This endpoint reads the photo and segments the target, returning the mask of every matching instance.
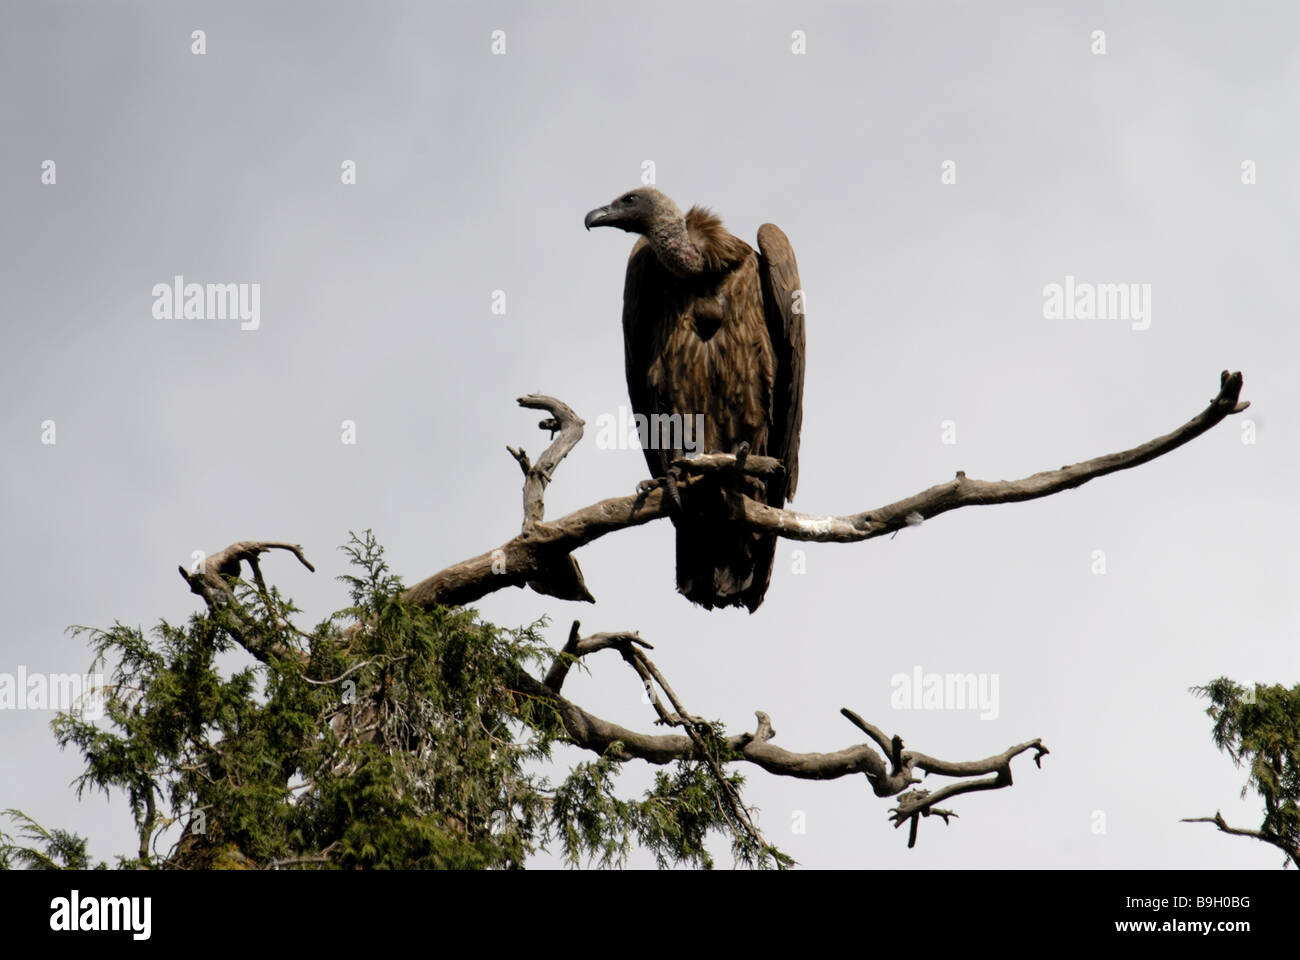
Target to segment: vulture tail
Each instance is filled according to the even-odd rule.
[[[719,607],[746,607],[752,614],[763,601],[770,579],[776,540],[774,536],[737,528],[735,522],[730,520],[720,490],[712,497],[700,497],[704,490],[695,490],[685,503],[685,515],[676,519],[676,564],[677,590],[691,601],[708,609]],[[707,502],[710,508],[701,509],[701,500]]]

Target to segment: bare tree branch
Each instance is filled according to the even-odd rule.
[[[525,674],[520,677],[520,694],[537,698],[557,710],[572,741],[583,748],[602,755],[616,743],[621,744],[620,756],[660,764],[689,759],[709,761],[719,782],[726,783],[719,765],[729,760],[750,762],[775,775],[824,780],[856,773],[864,773],[876,797],[898,796],[898,806],[889,811],[896,827],[910,822],[909,846],[914,846],[920,817],[938,816],[946,822],[956,814],[935,804],[964,793],[1012,786],[1011,760],[1032,749],[1036,767],[1050,750],[1038,739],[1018,744],[994,756],[974,761],[947,761],[904,749],[901,736],[890,737],[846,707],[840,711],[869,736],[874,744],[860,744],[832,753],[793,753],[771,744],[774,734],[769,715],[757,710],[757,730],[725,738],[726,756],[713,761],[697,730],[704,722],[687,713],[659,671],[634,644],[646,646],[635,633],[598,634],[579,641],[575,621],[564,650],[571,659],[607,648],[617,649],[649,686],[651,681],[663,689],[674,709],[670,714],[651,690],[651,701],[661,722],[684,728],[687,736],[640,734],[590,714],[561,695],[559,684],[540,683]],[[908,789],[920,781],[915,772],[960,779],[933,792]],[[737,796],[735,818],[762,841]]]
[[[567,663],[574,659],[608,648],[616,649],[640,677],[660,723],[683,728],[694,747],[693,755],[707,764],[721,791],[721,812],[736,834],[747,834],[761,849],[768,846],[735,789],[722,770],[723,759],[712,744],[713,730],[708,722],[688,713],[659,670],[643,651],[654,648],[635,633],[602,633],[578,640],[579,621],[574,621],[564,649],[544,681],[548,690],[558,694],[567,670]],[[655,690],[656,684],[673,706],[671,713],[663,704]]]
[[[1238,400],[1243,383],[1242,374],[1225,371],[1221,375],[1221,387],[1206,409],[1177,429],[1134,448],[1011,481],[980,481],[958,472],[955,478],[892,504],[852,515],[817,517],[765,505],[747,497],[736,498],[737,522],[787,539],[821,542],[855,542],[880,537],[960,507],[1016,502],[1054,495],[1110,473],[1133,468],[1174,450],[1211,429],[1228,416],[1245,410],[1250,403]],[[560,558],[605,535],[670,515],[662,487],[643,493],[603,500],[553,521],[536,520],[529,529],[496,549],[453,565],[410,587],[407,597],[421,606],[468,604],[503,587],[537,583]],[[712,454],[678,463],[685,475],[679,486],[695,482],[705,473],[737,468],[736,456]],[[778,461],[750,454],[739,468],[747,473],[771,473]]]
[[[516,694],[543,702],[557,712],[572,743],[602,756],[617,742],[621,758],[637,758],[657,764],[689,759],[708,761],[724,791],[729,787],[720,764],[747,761],[775,775],[822,780],[863,773],[878,797],[898,797],[890,813],[896,827],[909,823],[909,847],[915,843],[920,818],[935,816],[947,822],[957,814],[936,804],[964,793],[1003,788],[1012,784],[1011,761],[1032,749],[1036,766],[1049,751],[1038,739],[1012,746],[997,755],[976,761],[945,761],[905,748],[900,736],[889,736],[845,707],[841,712],[871,740],[830,753],[796,753],[776,746],[770,717],[758,710],[756,730],[721,739],[722,755],[715,755],[711,726],[688,714],[658,668],[643,653],[652,648],[633,632],[609,633],[580,638],[576,621],[562,650],[543,681],[519,671]],[[519,400],[520,405],[552,413],[538,425],[552,432],[553,441],[534,464],[523,450],[509,448],[524,474],[522,533],[496,549],[447,568],[406,590],[406,599],[423,607],[464,605],[503,587],[528,585],[539,592],[568,599],[592,600],[571,551],[609,533],[650,522],[671,512],[662,487],[601,501],[553,521],[544,520],[544,492],[560,462],[580,440],[584,423],[568,406],[553,398],[533,394]],[[789,539],[828,542],[854,542],[886,535],[958,507],[1022,501],[1052,495],[1109,473],[1138,466],[1183,445],[1250,404],[1239,401],[1242,374],[1223,371],[1219,393],[1205,410],[1176,430],[1135,448],[1014,481],[978,481],[959,471],[955,479],[884,507],[849,516],[817,518],[760,504],[747,497],[734,497],[736,522]],[[686,734],[643,734],[599,718],[566,699],[560,692],[572,663],[602,649],[616,649],[642,679],[659,722],[681,727]],[[311,570],[298,545],[267,541],[241,541],[212,556],[198,573],[180,572],[213,613],[230,605],[241,561],[248,561],[259,589],[265,592],[257,557],[267,549],[289,549]],[[712,454],[677,463],[685,486],[722,471],[762,476],[782,470],[779,461],[743,451],[736,456]],[[251,629],[234,637],[258,660],[304,655],[286,643],[264,643]],[[756,831],[738,797],[727,793],[728,816],[739,829]],[[914,789],[918,772],[957,780],[934,791]],[[1216,815],[1220,829],[1275,842],[1257,832],[1232,830]]]
[[[652,645],[640,639],[637,633],[600,633],[587,638],[579,639],[580,622],[575,620],[572,625],[568,639],[560,654],[554,661],[543,682],[550,689],[558,693],[572,664],[578,659],[602,649],[619,646],[623,642],[635,643],[647,649],[653,649]]]
[[[530,464],[528,456],[522,449],[507,448],[517,461],[524,472],[522,537],[528,537],[544,518],[544,492],[559,464],[581,439],[585,422],[567,405],[553,397],[531,394],[518,399],[518,404],[526,408],[548,410],[552,416],[539,422],[538,427],[551,432],[553,440],[535,464]],[[575,559],[566,552],[550,554],[547,563],[539,565],[535,577],[526,581],[528,586],[539,593],[567,600],[594,602]]]
[[[643,652],[653,647],[634,632],[599,633],[580,639],[578,622],[574,621],[564,647],[542,681],[521,670],[515,678],[516,694],[544,703],[556,711],[572,744],[603,756],[618,742],[620,759],[639,759],[660,765],[683,759],[707,762],[723,792],[724,813],[734,829],[746,832],[761,845],[766,845],[750,815],[724,774],[724,763],[749,762],[775,775],[826,781],[856,773],[865,775],[876,797],[898,796],[899,806],[890,811],[896,826],[911,821],[909,845],[915,843],[917,817],[939,816],[946,821],[956,814],[934,807],[938,802],[966,792],[1011,786],[1010,762],[1017,754],[1033,749],[1036,765],[1048,751],[1039,739],[1016,745],[995,756],[975,761],[943,761],[915,751],[904,750],[902,738],[889,736],[845,707],[841,712],[873,740],[829,753],[795,753],[771,744],[775,734],[768,713],[756,711],[756,730],[721,738],[718,749],[712,748],[713,725],[688,712],[657,666]],[[683,728],[685,734],[643,734],[598,717],[561,696],[560,690],[573,662],[604,649],[616,649],[641,677],[659,723]],[[253,560],[260,552],[275,547],[292,550],[309,569],[313,569],[295,545],[261,541],[241,541],[212,556],[201,573],[181,572],[195,593],[203,597],[213,615],[232,607],[234,578],[239,574],[239,560]],[[233,638],[258,660],[292,659],[305,664],[307,653],[284,644],[266,644],[257,639],[256,625],[235,623]],[[920,781],[913,773],[918,772],[955,778],[988,777],[947,785],[933,794],[907,789]],[[362,708],[353,714],[361,723],[370,713]],[[655,686],[668,698],[671,710],[660,700]]]
[[[1220,831],[1228,834],[1253,838],[1274,846],[1286,853],[1296,867],[1300,869],[1300,845],[1292,844],[1285,838],[1268,831],[1230,827],[1219,812],[1212,817],[1184,818],[1180,822],[1191,823],[1214,823]]]
[[[177,569],[192,591],[203,599],[211,611],[228,608],[238,609],[231,603],[234,599],[233,579],[240,576],[240,561],[247,561],[254,574],[254,581],[265,597],[267,591],[258,562],[259,554],[272,549],[288,550],[310,571],[315,572],[314,566],[305,558],[300,545],[277,541],[239,541],[207,557],[199,563],[197,572],[189,572],[182,566]],[[298,656],[298,652],[282,641],[265,644],[251,624],[231,624],[238,642],[261,660],[266,660],[270,654],[281,658]]]

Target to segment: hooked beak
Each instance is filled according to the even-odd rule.
[[[603,206],[592,210],[584,217],[584,226],[588,231],[594,226],[599,226],[603,224],[604,219],[610,215],[610,210],[608,206]]]

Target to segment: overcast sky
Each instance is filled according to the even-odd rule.
[[[590,425],[547,493],[548,517],[633,489],[646,468],[638,450],[599,450],[593,425],[626,403],[620,321],[627,234],[582,230],[583,213],[640,183],[645,162],[678,205],[708,204],[747,242],[770,219],[790,236],[806,290],[808,353],[798,510],[852,513],[894,501],[954,475],[1005,480],[1139,444],[1188,420],[1216,393],[1222,368],[1242,369],[1251,410],[1162,459],[1041,501],[951,512],[891,538],[853,545],[780,545],[768,598],[756,614],[698,610],[674,592],[672,530],[665,521],[603,539],[578,554],[597,605],[571,604],[513,589],[480,601],[483,617],[507,626],[548,615],[557,647],[575,616],[587,631],[639,629],[687,708],[743,731],[765,710],[786,749],[831,752],[862,739],[837,711],[845,705],[932,756],[974,760],[1038,736],[1052,749],[1041,770],[1019,758],[1013,788],[956,799],[951,827],[928,820],[913,851],[861,776],[821,784],[744,771],[766,835],[806,867],[1279,867],[1276,849],[1177,821],[1220,811],[1236,826],[1258,827],[1262,805],[1210,739],[1210,722],[1188,688],[1217,677],[1291,685],[1299,680],[1295,487],[1300,464],[1295,287],[1300,206],[1300,11],[1288,3],[492,4],[7,3],[0,7],[0,236],[5,346],[0,362],[2,671],[83,671],[92,655],[66,626],[179,622],[198,607],[175,568],[242,538],[300,541],[318,573],[274,555],[263,568],[315,621],[345,603],[341,542],[371,526],[409,584],[518,532],[520,476],[504,445],[540,452],[546,439],[513,399],[534,390],[564,398]],[[56,751],[46,712],[0,711],[6,775],[0,803],[89,836],[97,858],[135,849],[127,804],[72,793],[80,757]],[[260,321],[156,318],[152,289],[179,274],[192,283],[260,283]],[[922,671],[998,675],[998,712],[893,709],[890,677]],[[565,693],[598,715],[647,731],[654,719],[631,672],[611,653],[568,681]],[[1073,282],[1150,285],[1149,320],[1045,318],[1044,287]],[[652,771],[631,764],[623,788],[639,793]],[[340,442],[343,420],[356,422],[356,444]]]

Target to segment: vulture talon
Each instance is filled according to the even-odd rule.
[[[674,508],[674,512],[679,515],[684,514],[684,509],[678,485],[681,475],[681,467],[671,466],[663,478],[665,488]]]
[[[681,471],[679,467],[673,466],[668,468],[668,473],[662,476],[648,478],[638,482],[636,490],[637,496],[642,499],[655,489],[663,488],[674,513],[680,515],[683,511],[682,501],[677,482],[681,479]]]

